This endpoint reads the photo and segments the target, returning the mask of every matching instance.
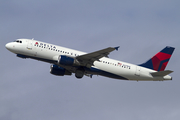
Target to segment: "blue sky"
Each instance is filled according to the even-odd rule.
[[[179,83],[178,70],[180,37],[179,33],[180,29],[180,10],[179,6],[180,2],[176,0],[153,0],[149,1],[135,0],[113,0],[109,1],[105,0],[93,0],[89,1],[83,0],[50,0],[41,0],[37,1],[33,0],[2,0],[0,3],[0,42],[1,57],[0,84],[0,119],[7,120],[30,120],[34,119],[39,120],[47,120],[51,119],[58,120],[70,120],[83,119],[90,120],[94,119],[97,120],[102,119],[107,120],[112,119],[117,120],[121,119],[132,120],[158,120],[160,119],[167,120],[171,119],[176,120],[180,120],[180,98],[179,94],[180,90]],[[87,52],[91,52],[108,47],[120,46],[119,51],[115,51],[110,54],[110,58],[137,64],[143,63],[166,46],[171,46],[176,48],[174,53],[166,69],[175,71],[171,74],[173,81],[155,82],[140,82],[117,80],[94,75],[92,79],[85,77],[81,80],[77,80],[74,76],[70,76],[59,77],[49,74],[50,64],[28,59],[25,60],[18,58],[12,53],[5,49],[5,44],[19,38],[33,38],[42,41]]]

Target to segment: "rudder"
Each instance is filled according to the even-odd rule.
[[[144,63],[139,65],[140,66],[148,68],[153,70],[160,71],[164,71],[170,59],[175,48],[167,46],[168,47],[166,47],[162,50],[159,52],[149,60],[148,61]]]

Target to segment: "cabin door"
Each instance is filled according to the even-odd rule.
[[[27,45],[27,49],[32,50],[32,40],[29,40]]]

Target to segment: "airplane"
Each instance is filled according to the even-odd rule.
[[[57,76],[72,75],[72,73],[76,75],[74,76],[79,79],[83,78],[83,76],[87,76],[92,78],[93,75],[98,75],[111,78],[124,80],[143,81],[157,81],[172,80],[172,77],[168,75],[174,71],[169,70],[165,70],[168,63],[175,48],[168,46],[156,54],[150,59],[146,62],[138,65],[128,63],[117,60],[111,59],[107,56],[114,50],[118,50],[119,46],[117,47],[109,47],[104,49],[89,53],[87,53],[71,49],[55,45],[39,41],[32,39],[18,39],[13,42],[7,43],[5,46],[9,51],[15,53],[19,57],[24,59],[29,58],[41,61],[51,63],[50,69],[50,73]]]

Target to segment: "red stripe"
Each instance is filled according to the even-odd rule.
[[[158,56],[154,56],[152,59],[153,67],[154,70],[158,71],[159,66],[161,61],[156,57]]]
[[[152,58],[153,68],[154,70],[158,71],[159,66],[161,61],[168,59],[170,59],[171,55],[169,54],[164,53],[160,52],[158,53]],[[167,62],[163,63],[163,64],[161,68],[161,70],[164,70],[168,62]]]
[[[169,54],[167,54],[165,53],[160,52],[155,55],[160,61],[166,60],[164,59],[168,59],[172,56]]]

